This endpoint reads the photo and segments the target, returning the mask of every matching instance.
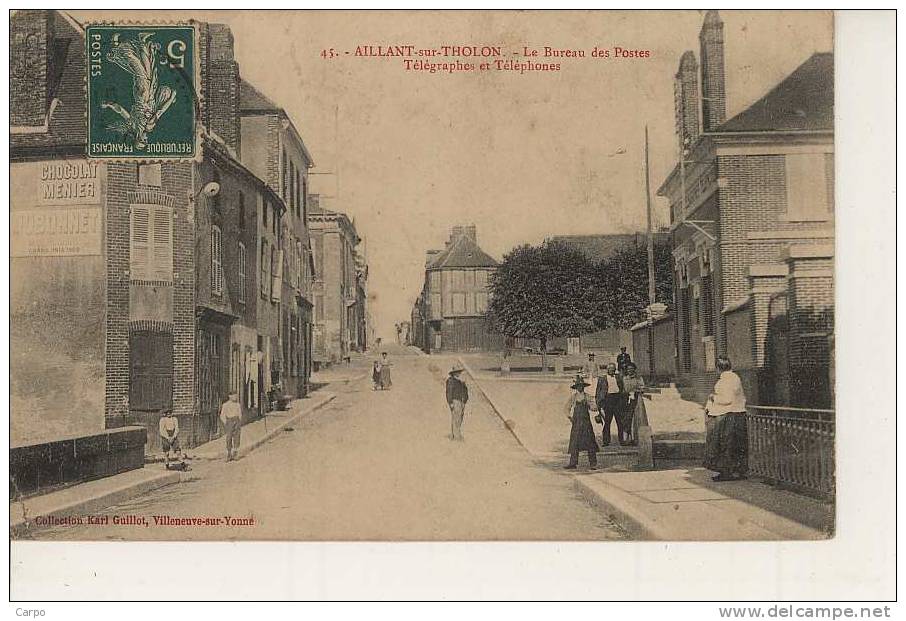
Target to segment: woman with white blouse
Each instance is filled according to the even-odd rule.
[[[726,481],[746,479],[748,442],[747,438],[746,399],[740,377],[733,371],[730,359],[721,355],[715,363],[721,374],[705,406],[707,435],[705,451],[704,467],[719,473],[711,479],[717,481]]]

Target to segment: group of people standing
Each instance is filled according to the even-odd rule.
[[[597,412],[594,421],[603,424],[602,443],[606,447],[611,441],[610,424],[615,419],[620,445],[637,444],[638,425],[637,406],[646,385],[623,347],[616,363],[607,364],[605,374],[600,376],[594,353],[588,353],[588,360],[572,385],[573,392],[566,405],[566,414],[572,424],[568,448],[570,459],[566,469],[575,469],[578,465],[579,452],[587,452],[590,469],[596,468],[598,447],[591,420],[591,411]],[[732,364],[727,356],[719,356],[715,363],[720,375],[705,405],[706,441],[704,467],[718,473],[711,479],[718,482],[746,479],[748,445],[745,395],[741,379],[732,369]],[[594,399],[584,391],[595,382]]]
[[[590,411],[597,412],[594,420],[603,426],[601,443],[607,447],[611,442],[611,425],[615,420],[617,429],[617,439],[620,445],[637,445],[638,422],[635,411],[646,386],[624,346],[614,363],[607,364],[603,374],[594,353],[590,352],[581,372],[571,387],[573,391],[566,405],[567,416],[572,424],[568,451],[571,457],[567,469],[575,469],[578,464],[578,456],[581,451],[587,451],[591,469],[596,467],[598,446],[590,418]],[[594,398],[586,394],[585,389],[594,385]]]

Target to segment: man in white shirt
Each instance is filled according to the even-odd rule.
[[[733,371],[730,360],[724,356],[719,356],[716,365],[721,374],[705,406],[707,435],[704,467],[719,473],[711,479],[715,481],[739,480],[746,478],[748,440],[747,436],[746,399],[740,377]]]
[[[611,422],[615,419],[617,424],[618,440],[621,445],[626,442],[622,413],[624,392],[624,384],[622,375],[617,373],[616,364],[609,363],[606,368],[606,374],[599,376],[595,392],[595,400],[601,414],[604,427],[602,434],[602,445],[609,446],[611,439]]]
[[[226,443],[226,461],[231,461],[236,459],[240,442],[242,412],[238,393],[233,392],[229,396],[229,400],[223,403],[220,409],[219,417],[224,426]]]

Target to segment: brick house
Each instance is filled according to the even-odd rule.
[[[308,218],[314,257],[313,294],[314,306],[314,340],[313,361],[319,367],[342,361],[353,351],[363,351],[367,343],[359,341],[364,335],[364,324],[366,316],[364,286],[360,296],[359,285],[364,284],[361,259],[357,258],[356,247],[361,241],[353,222],[346,214],[328,209],[321,205],[321,197],[312,194]]]
[[[829,53],[816,53],[759,100],[727,121],[725,107],[723,24],[717,11],[708,11],[700,35],[701,75],[693,52],[683,53],[675,80],[675,110],[680,159],[657,193],[669,199],[675,264],[675,353],[678,378],[701,397],[713,386],[715,356],[727,353],[743,378],[749,398],[754,403],[830,405],[832,390],[829,379],[832,352],[834,203],[833,56]]]
[[[273,323],[279,347],[273,349],[276,374],[271,373],[267,385],[280,383],[285,394],[301,396],[307,393],[312,366],[313,333],[312,300],[313,259],[308,222],[308,176],[313,160],[300,134],[286,112],[245,80],[240,80],[241,158],[282,200],[286,208],[280,220],[277,243],[269,248],[277,248],[278,269],[270,273],[280,275],[278,315]],[[268,252],[263,246],[268,241],[262,238],[262,251]]]
[[[422,333],[416,336],[416,342],[425,352],[456,351],[499,351],[503,345],[504,337],[489,330],[485,317],[488,306],[488,278],[500,264],[478,246],[476,226],[454,226],[443,250],[429,250],[426,255],[425,278],[421,295],[412,314],[413,325],[421,328]]]
[[[278,337],[279,314],[269,298],[263,312],[255,292],[264,286],[259,276],[260,239],[269,239],[270,248],[279,247],[279,220],[286,209],[283,198],[240,161],[239,75],[227,26],[197,23],[202,97],[198,116],[203,141],[200,160],[144,164],[87,160],[84,30],[76,21],[57,11],[27,10],[11,15],[11,108],[14,112],[10,128],[12,245],[11,252],[11,415],[14,443],[77,435],[138,423],[148,428],[149,450],[156,448],[159,409],[171,406],[180,421],[184,443],[191,447],[218,434],[216,411],[232,387],[242,393],[248,417],[260,412],[260,385],[249,370],[259,366],[262,325]],[[268,250],[267,286],[270,297],[273,254]]]

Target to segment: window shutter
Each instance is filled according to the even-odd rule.
[[[244,244],[240,242],[238,248],[239,277],[238,279],[239,285],[238,298],[239,302],[245,302],[246,276],[246,267],[247,263],[246,248]]]
[[[277,301],[281,298],[283,271],[283,250],[277,251],[273,275],[273,285],[271,293],[271,297],[272,301]]]
[[[172,220],[171,209],[164,207],[156,207],[153,211],[152,233],[151,238],[151,270],[150,279],[155,281],[172,282]]]
[[[222,241],[220,228],[216,226],[212,226],[211,233],[211,287],[214,294],[221,295],[223,288],[222,251]]]
[[[270,283],[269,268],[268,245],[266,240],[262,239],[260,263],[261,263],[261,281],[260,286],[262,298],[266,298],[268,289]]]
[[[133,205],[131,209],[130,244],[130,280],[149,280],[150,250],[150,208],[145,205]]]

